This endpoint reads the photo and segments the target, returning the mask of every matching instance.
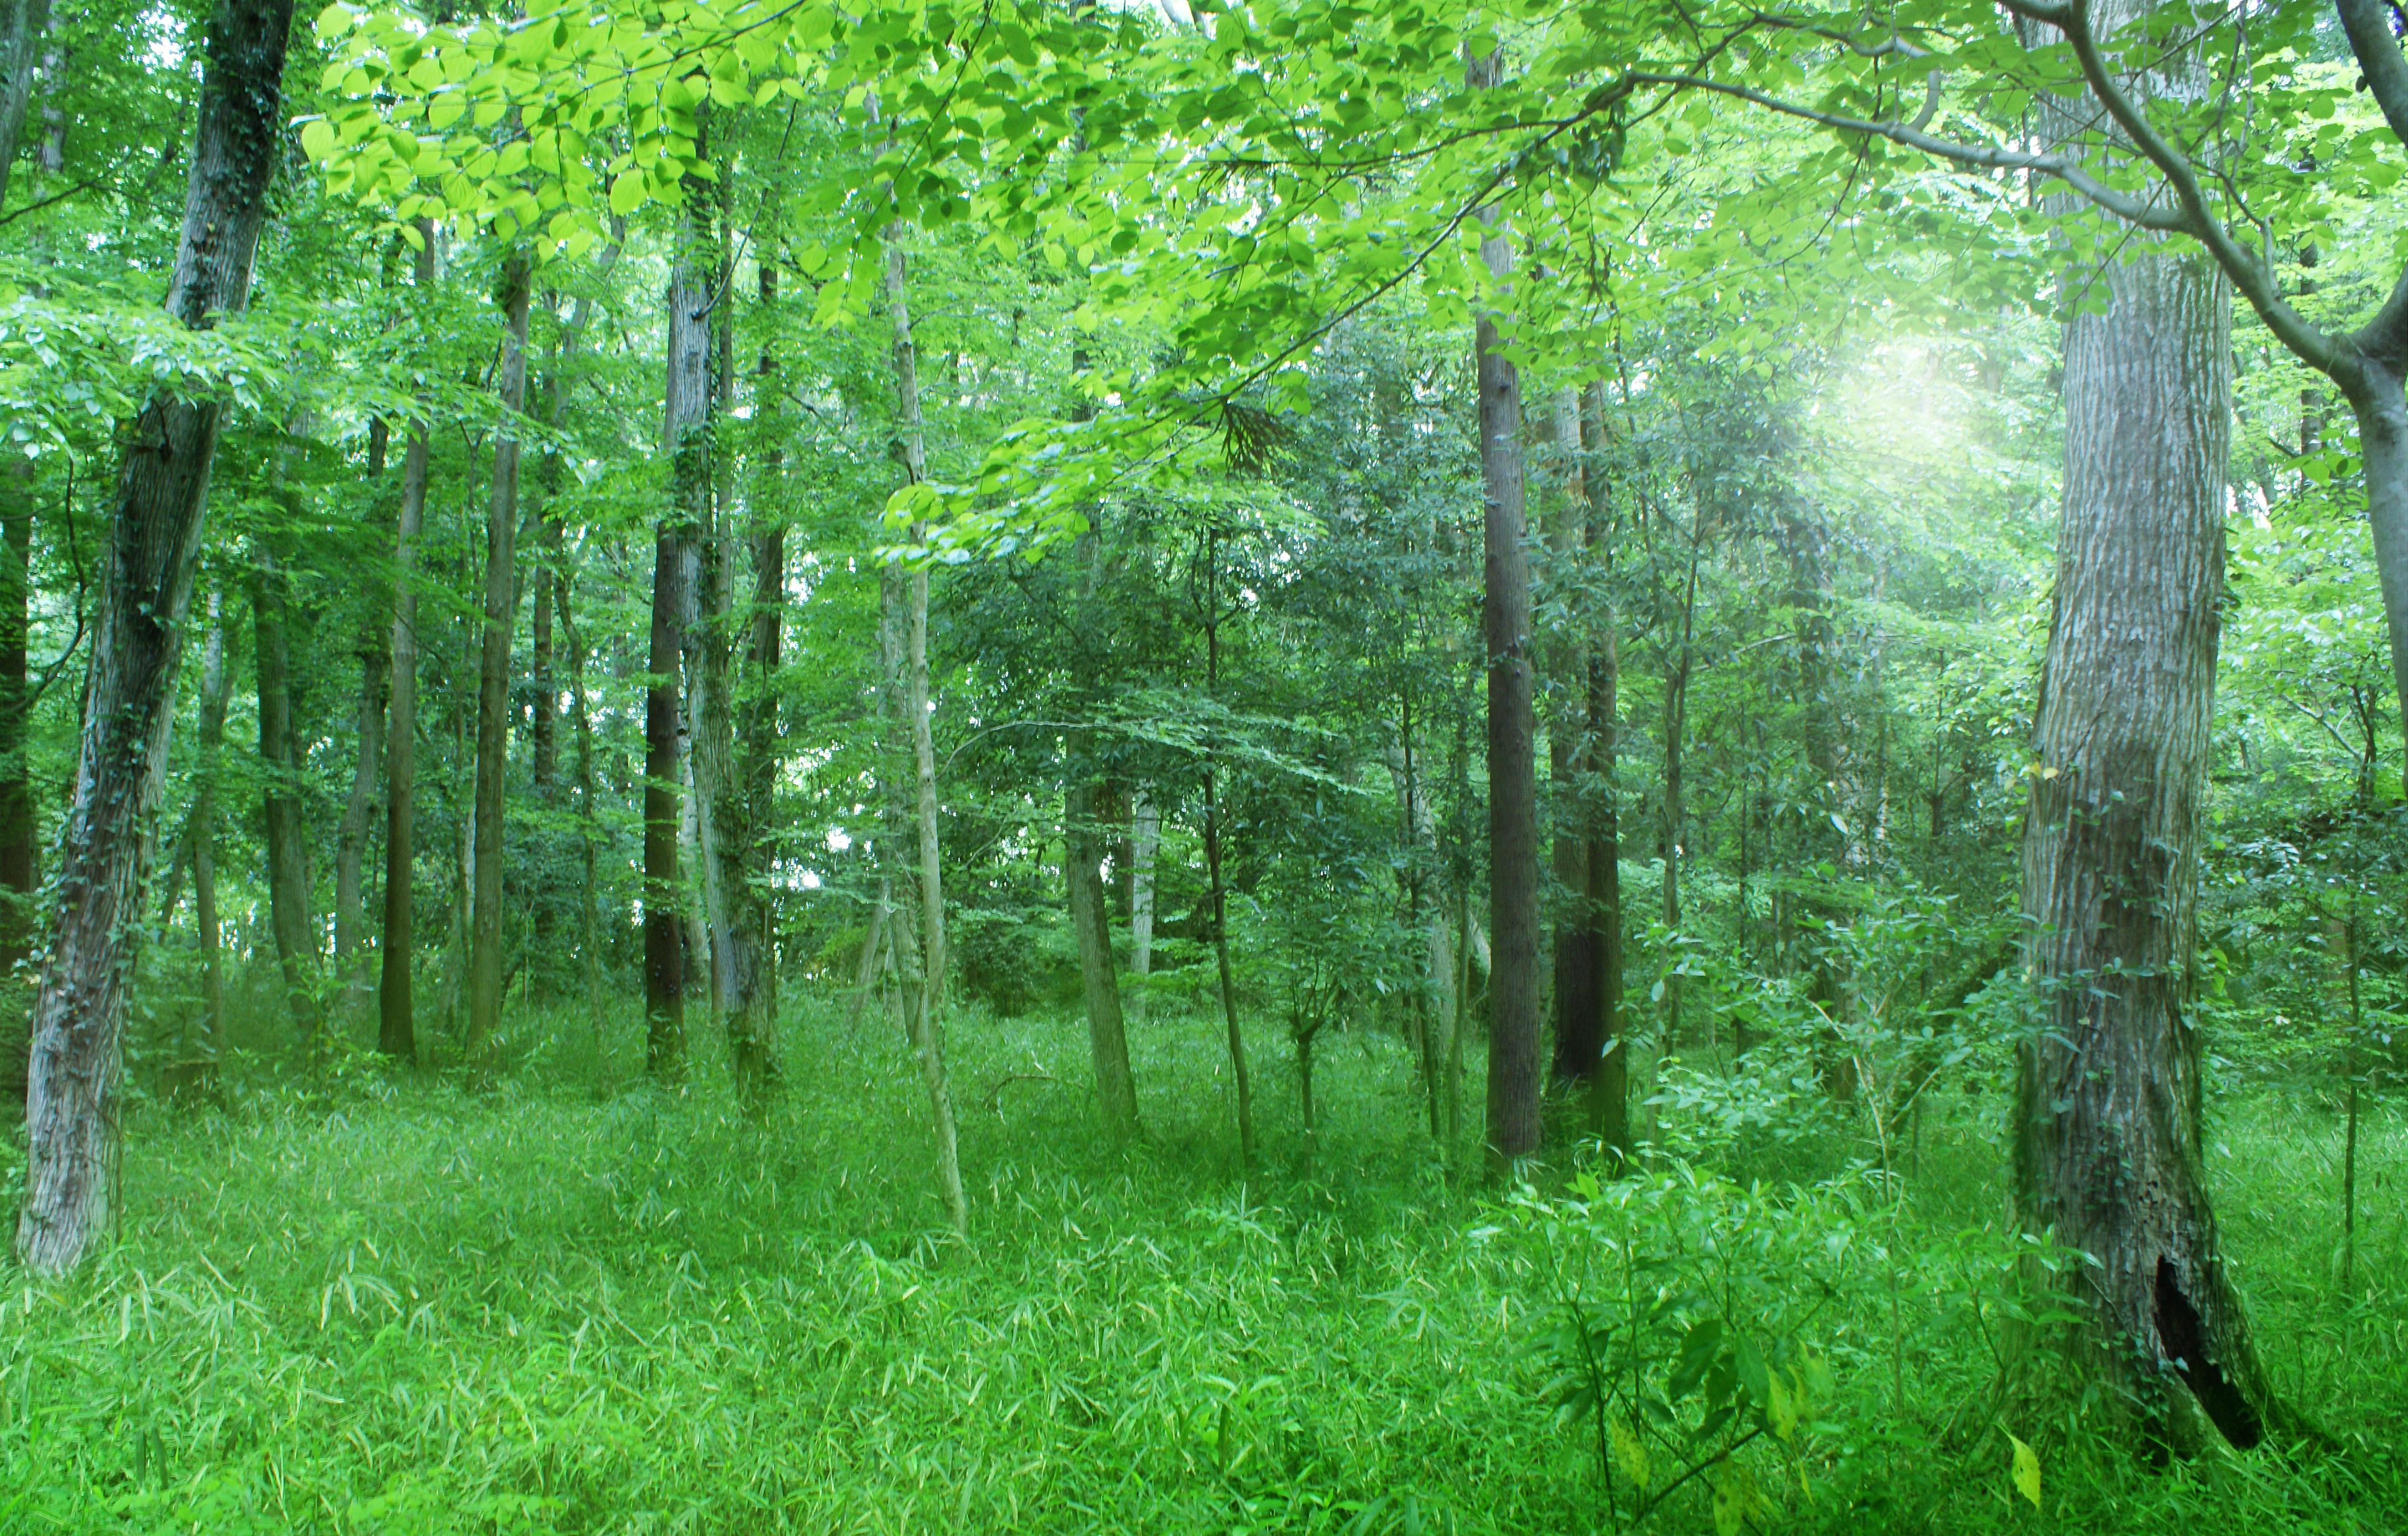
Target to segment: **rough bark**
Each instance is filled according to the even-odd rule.
[[[430,463],[429,425],[422,416],[408,423],[395,542],[395,587],[390,648],[391,675],[386,738],[386,865],[380,976],[378,1050],[402,1062],[417,1059],[412,974],[414,960],[414,822],[417,659],[418,652],[415,580]],[[420,220],[413,286],[422,296],[431,293],[436,280],[436,246],[431,221]]]
[[[1486,1106],[1486,1143],[1490,1171],[1500,1176],[1541,1145],[1541,1023],[1534,694],[1527,560],[1522,545],[1526,529],[1519,370],[1503,353],[1497,314],[1484,309],[1476,317],[1474,348],[1483,483],[1484,568],[1483,619],[1486,653],[1491,931],[1490,1035]],[[1511,238],[1501,230],[1482,241],[1482,255],[1492,275],[1501,282],[1512,272]],[[1494,88],[1500,79],[1501,54],[1469,64],[1467,81],[1476,88]]]
[[[183,627],[222,407],[154,394],[124,434],[91,656],[77,773],[35,1015],[25,1191],[15,1246],[22,1260],[39,1272],[73,1269],[107,1219],[117,1142],[124,935],[139,912],[150,827],[163,784]],[[225,0],[208,28],[200,112],[179,245],[165,308],[183,325],[197,328],[243,305],[281,126],[280,81],[291,22],[290,0]]]
[[[474,881],[471,922],[467,1023],[462,1050],[472,1079],[490,1070],[493,1041],[500,1025],[504,972],[505,840],[510,669],[517,596],[516,542],[521,448],[518,422],[524,410],[531,262],[525,251],[514,249],[504,256],[496,297],[505,334],[493,386],[503,416],[496,423],[486,521],[486,552],[477,720]]]
[[[315,984],[320,955],[309,910],[310,883],[298,745],[294,720],[284,576],[267,544],[254,539],[251,595],[254,616],[259,754],[263,770],[262,813],[265,868],[270,900],[271,928],[290,1009],[300,1041],[314,1055],[322,1044]]]
[[[2260,1440],[2275,1407],[2221,1254],[2205,1183],[2201,1143],[2201,1030],[2196,1012],[2197,903],[2214,665],[2224,570],[2225,468],[2230,408],[2229,291],[2200,261],[2151,252],[2088,274],[2107,291],[2106,313],[2075,315],[2066,333],[2067,462],[2053,614],[2022,857],[2027,964],[2046,1019],[2018,1045],[2016,1205],[2021,1223],[2088,1256],[2078,1290],[2093,1313],[2078,1349],[2152,1442],[2183,1453],[2203,1441],[2200,1414],[2238,1447]]]

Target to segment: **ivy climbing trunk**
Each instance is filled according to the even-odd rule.
[[[19,974],[32,955],[36,867],[34,808],[26,753],[32,703],[28,674],[28,601],[30,590],[32,510],[22,499],[26,488],[23,477],[11,475],[0,488],[11,500],[0,521],[0,1091],[15,1113],[23,1109],[31,1040],[29,978]]]
[[[72,1270],[107,1222],[117,1144],[126,934],[139,912],[150,828],[164,782],[176,675],[222,406],[159,391],[124,431],[102,572],[75,781],[61,853],[60,884],[35,1007],[25,1186],[15,1247],[22,1262],[40,1273]],[[282,124],[281,79],[291,24],[290,0],[223,0],[208,24],[200,105],[179,243],[165,306],[178,323],[195,330],[243,306]]]
[[[477,722],[472,905],[467,1022],[462,1051],[472,1080],[489,1073],[494,1038],[499,1029],[504,977],[505,841],[510,670],[518,584],[516,558],[521,421],[524,412],[531,272],[530,257],[522,248],[504,255],[495,301],[503,322],[503,342],[493,385],[502,416],[496,424],[486,522],[486,550]]]

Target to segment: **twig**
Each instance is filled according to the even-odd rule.
[[[985,1107],[1001,1117],[1000,1097],[1004,1088],[1016,1082],[1028,1081],[1057,1083],[1058,1079],[1054,1074],[1039,1072],[1016,1072],[1007,1074],[994,1084],[986,1098]]]

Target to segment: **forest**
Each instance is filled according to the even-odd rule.
[[[0,0],[0,1532],[2319,1532],[2408,1530],[2408,13],[2376,0]]]

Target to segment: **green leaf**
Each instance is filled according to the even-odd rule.
[[[2014,1489],[2029,1500],[2036,1510],[2041,1507],[2041,1471],[2038,1457],[2032,1447],[2010,1432],[2008,1436],[2013,1449],[2011,1478]]]

